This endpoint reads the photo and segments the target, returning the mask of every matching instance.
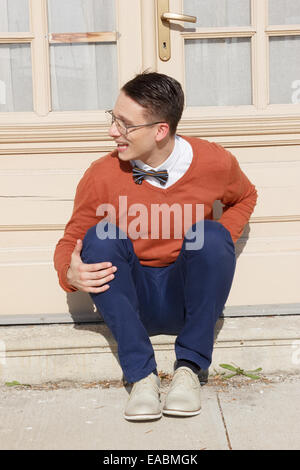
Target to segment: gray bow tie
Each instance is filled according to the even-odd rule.
[[[166,170],[161,170],[157,171],[153,170],[146,171],[141,169],[136,166],[134,166],[132,172],[133,170],[133,178],[136,184],[142,184],[143,179],[147,176],[151,176],[155,178],[159,181],[161,185],[165,185],[168,179],[168,171]]]

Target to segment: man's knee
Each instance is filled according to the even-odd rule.
[[[223,249],[223,247],[230,238],[230,234],[224,226],[220,223],[216,221],[212,220],[201,220],[192,226],[190,230],[187,233],[184,240],[184,247],[185,251],[202,251],[202,252],[215,250],[219,251]]]
[[[127,238],[125,233],[120,230],[117,226],[108,222],[103,222],[101,221],[87,231],[83,240],[83,249],[81,255],[83,262],[94,263],[108,260],[113,262],[115,256],[123,252],[127,253],[130,248],[131,241]]]
[[[224,244],[227,238],[228,234],[230,239],[231,237],[229,232],[220,222],[213,220],[205,220],[204,223],[204,244],[207,243],[218,246],[220,244]]]

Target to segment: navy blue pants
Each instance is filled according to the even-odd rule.
[[[191,240],[184,239],[180,253],[175,262],[166,267],[150,267],[141,265],[134,251],[133,245],[130,239],[121,237],[101,239],[97,236],[97,225],[88,230],[84,239],[81,257],[84,263],[110,262],[118,268],[108,290],[98,294],[90,294],[96,306],[117,342],[119,360],[125,377],[128,382],[135,382],[149,375],[156,367],[153,348],[149,337],[158,334],[176,335],[175,348],[176,359],[184,359],[194,362],[203,369],[208,369],[212,359],[215,325],[222,312],[230,291],[236,264],[235,250],[230,233],[223,225],[216,221],[204,220],[204,243],[201,249],[186,249],[186,243]]]

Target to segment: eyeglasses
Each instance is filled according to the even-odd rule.
[[[111,126],[115,123],[118,130],[122,135],[126,135],[128,134],[130,129],[134,130],[139,128],[151,126],[159,123],[163,123],[165,121],[159,121],[145,124],[137,125],[126,125],[122,120],[118,118],[114,115],[112,110],[107,110],[109,111],[105,111],[110,127]]]

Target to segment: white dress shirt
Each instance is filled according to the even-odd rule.
[[[167,183],[163,186],[160,183],[155,177],[150,176],[146,176],[145,180],[151,184],[162,189],[166,189],[172,185],[178,180],[182,177],[189,167],[192,161],[193,157],[193,153],[191,145],[184,139],[176,135],[174,149],[170,155],[162,164],[155,168],[152,167],[139,160],[131,160],[132,166],[138,166],[139,168],[147,171],[152,170],[167,170],[169,175]]]

